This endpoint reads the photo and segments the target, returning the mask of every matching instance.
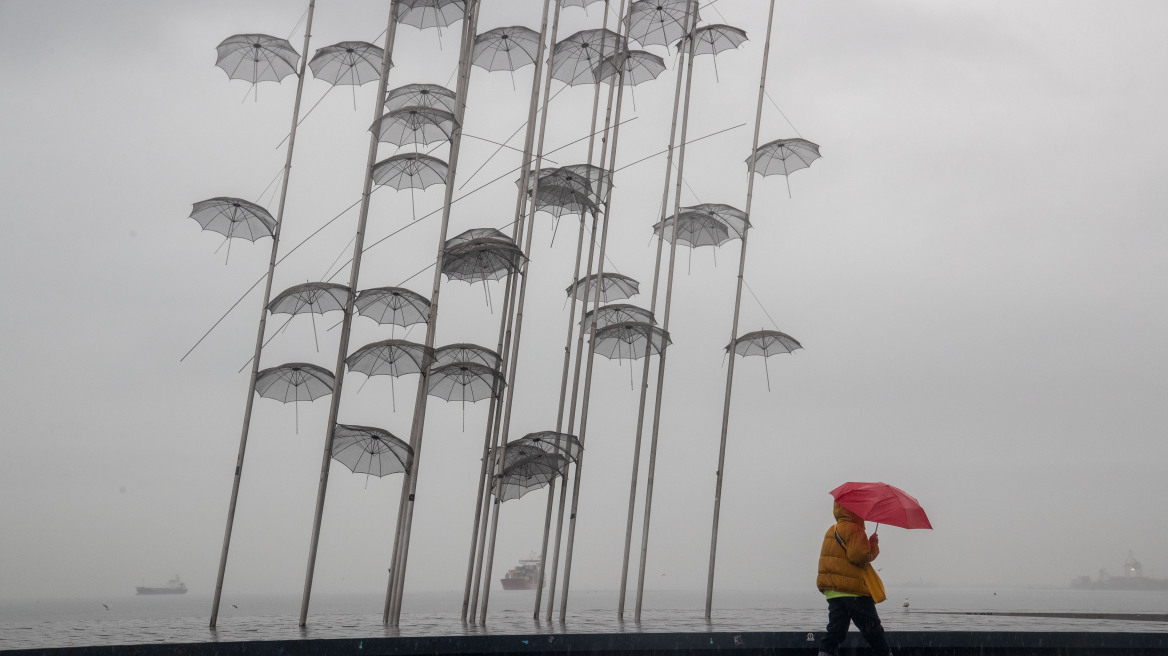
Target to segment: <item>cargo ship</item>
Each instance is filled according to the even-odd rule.
[[[1100,570],[1099,578],[1093,579],[1088,576],[1081,576],[1071,581],[1071,588],[1080,589],[1119,590],[1153,590],[1157,591],[1168,590],[1168,579],[1161,579],[1144,576],[1141,563],[1130,552],[1124,564],[1123,575],[1119,576],[1108,575],[1105,570]]]
[[[504,590],[534,590],[540,587],[540,570],[541,561],[538,557],[533,559],[521,560],[515,568],[508,571],[500,581]]]
[[[152,595],[175,594],[186,594],[187,588],[177,575],[169,580],[165,586],[157,587],[136,586],[137,595]]]

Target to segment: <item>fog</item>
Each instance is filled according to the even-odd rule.
[[[1065,586],[1075,576],[1118,570],[1130,550],[1151,576],[1168,577],[1165,526],[1168,332],[1168,123],[1168,6],[1158,2],[889,2],[781,2],[775,19],[761,140],[800,136],[821,145],[823,157],[807,170],[756,180],[741,329],[777,328],[801,341],[803,351],[736,363],[717,567],[717,590],[811,590],[822,533],[832,523],[830,490],[847,480],[885,480],[919,498],[935,530],[880,528],[882,575],[887,584]],[[296,80],[250,86],[215,68],[215,46],[228,35],[255,31],[288,37],[305,8],[294,2],[0,2],[1,371],[4,454],[0,462],[0,598],[119,596],[178,574],[199,594],[214,588],[261,301],[257,288],[183,362],[179,359],[265,271],[271,242],[223,241],[188,218],[192,203],[218,195],[258,199],[282,168]],[[728,342],[740,241],[714,251],[679,249],[646,578],[649,589],[704,589]],[[224,594],[298,592],[303,585],[329,399],[298,407],[256,399]],[[746,28],[750,39],[740,49],[696,60],[689,137],[746,124],[688,147],[682,201],[743,204],[767,7],[762,1],[726,0],[703,10],[703,20]],[[487,402],[461,406],[430,399],[406,586],[409,591],[462,590]],[[597,359],[571,586],[609,590],[618,587],[637,405],[628,363]],[[359,199],[376,83],[330,91],[299,127],[281,243],[282,254]],[[510,436],[554,428],[577,222],[538,216]],[[384,590],[401,477],[368,478],[332,464],[314,587],[319,593]],[[665,160],[658,156],[616,174],[609,252],[612,267],[641,281],[640,306],[648,303]],[[533,70],[473,71],[465,132],[502,142],[524,121]],[[618,168],[666,148],[673,89],[672,53],[658,47],[671,69],[626,97]],[[495,345],[503,285],[476,286],[443,281],[437,342]],[[390,382],[353,375],[343,391],[341,422],[376,425],[408,439],[416,376]],[[519,154],[504,149],[456,195],[501,178],[453,207],[450,232],[510,224]],[[359,288],[399,284],[432,262],[440,223],[432,216],[366,252]],[[420,31],[399,28],[390,87],[418,81],[453,86],[458,29]],[[277,267],[274,290],[321,278],[349,257],[357,213],[350,210]],[[296,360],[335,367],[340,314],[294,319],[263,351],[263,367]],[[385,22],[385,2],[320,0],[310,50],[344,40],[377,41]],[[503,504],[494,578],[539,548],[546,495],[542,490]],[[586,136],[592,93],[581,85],[558,94],[549,109],[548,149]],[[373,194],[366,246],[411,222],[409,194],[388,189]],[[514,23],[538,29],[540,2],[487,0],[479,31]],[[495,145],[465,139],[457,186],[493,154]],[[599,6],[564,9],[560,36],[600,25]],[[388,328],[357,319],[351,348],[389,337]],[[418,217],[441,205],[442,187],[415,194]],[[584,161],[584,142],[550,155],[559,165]],[[304,112],[330,88],[310,77],[304,89]],[[407,283],[428,296],[432,270]]]

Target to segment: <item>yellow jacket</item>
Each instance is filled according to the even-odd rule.
[[[864,580],[863,568],[880,554],[878,545],[870,543],[866,534],[864,521],[847,509],[834,503],[834,513],[837,523],[828,529],[825,535],[818,564],[817,588],[821,591],[831,590],[865,596],[872,596]],[[836,538],[837,533],[846,547],[840,545]]]

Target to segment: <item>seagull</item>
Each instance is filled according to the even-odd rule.
[[[903,608],[908,609],[910,605],[907,597],[906,596],[905,600],[902,605]]]
[[[237,609],[238,607],[237,605],[233,604],[232,603],[232,607]]]
[[[107,605],[103,603],[102,602],[103,607],[107,610],[110,610],[110,607]]]

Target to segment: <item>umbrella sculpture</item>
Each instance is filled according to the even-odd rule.
[[[540,43],[540,36],[538,32],[522,26],[510,26],[496,28],[479,34],[475,37],[472,55],[472,64],[489,71],[507,70],[513,72],[519,68],[535,62]],[[512,75],[512,82],[514,88],[514,79]]]
[[[552,66],[552,77],[571,86],[595,83],[594,72],[601,60],[617,51],[624,42],[623,38],[615,32],[604,28],[580,31],[558,42],[553,48],[554,62]]]
[[[495,351],[482,346],[466,343],[457,343],[435,348],[433,367],[437,368],[448,364],[467,362],[478,364],[497,370],[501,363],[501,358]]]
[[[847,482],[830,492],[835,502],[853,512],[863,520],[887,524],[908,529],[933,529],[925,512],[916,499],[897,487],[880,482]]]
[[[254,242],[260,238],[273,236],[278,223],[264,207],[242,199],[230,197],[216,197],[195,203],[189,217],[195,219],[204,230],[210,230],[225,235],[225,240],[228,244],[228,260],[230,252],[230,238],[235,237],[244,238]]]
[[[287,40],[263,34],[237,34],[224,39],[217,47],[217,66],[225,71],[230,79],[239,79],[247,81],[254,86],[263,81],[280,81],[287,76],[296,74],[296,67],[299,60],[299,55]]]
[[[391,384],[391,397],[392,409],[396,412],[396,401],[393,386],[394,378],[408,374],[421,373],[425,364],[426,355],[429,350],[424,345],[397,339],[388,339],[366,345],[345,358],[345,363],[350,371],[357,371],[369,377],[380,375],[389,375]]]
[[[259,371],[256,378],[255,390],[261,397],[274,399],[283,403],[295,402],[296,430],[298,434],[298,407],[300,401],[312,401],[333,392],[334,374],[321,367],[307,363],[289,363]]]
[[[571,462],[576,462],[582,450],[582,446],[576,436],[551,430],[530,433],[510,443],[508,447],[512,444],[527,444],[545,451],[550,454],[566,457]]]
[[[533,446],[508,443],[501,470],[496,476],[491,492],[499,502],[520,498],[527,493],[544,487],[557,477],[563,474],[569,460],[562,455],[552,454]]]
[[[429,319],[430,300],[411,290],[400,287],[379,287],[360,291],[354,301],[354,305],[359,315],[368,317],[380,324],[390,324],[396,326],[407,327],[420,323],[427,323]]]
[[[398,190],[410,189],[411,211],[413,220],[417,220],[414,202],[414,189],[424,189],[435,184],[446,184],[449,166],[445,162],[435,157],[420,153],[402,153],[388,158],[376,164],[372,170],[372,176],[375,184],[390,186]]]
[[[610,359],[638,359],[647,355],[659,354],[671,341],[668,333],[661,328],[649,323],[633,321],[613,324],[597,329],[592,344],[593,351]]]
[[[419,83],[402,86],[388,92],[383,108],[388,112],[411,106],[416,106],[441,110],[454,114],[456,106],[456,93],[440,85]]]
[[[408,25],[421,29],[426,29],[432,27],[440,28],[447,27],[463,18],[465,11],[465,0],[397,0],[397,19],[399,23]]]
[[[379,477],[409,471],[412,465],[413,451],[405,442],[383,429],[365,426],[337,424],[334,430],[331,456],[355,473],[363,473]]]
[[[405,107],[385,114],[371,125],[370,130],[377,134],[379,142],[402,146],[408,144],[420,144],[427,145],[433,142],[450,140],[456,124],[454,115],[443,110],[423,107]]]
[[[770,391],[769,369],[766,364],[768,358],[772,355],[790,353],[802,348],[801,344],[791,336],[775,330],[760,330],[742,335],[734,341],[734,354],[742,356],[763,356],[767,380],[768,391]],[[727,345],[724,349],[729,353],[731,346]]]
[[[638,0],[630,5],[626,18],[627,33],[630,39],[644,46],[655,45],[668,45],[683,37],[686,31],[687,4],[693,4],[693,12],[697,11],[697,0]],[[698,16],[691,16],[694,25],[700,19]]]
[[[612,185],[611,178],[607,171],[591,164],[577,164],[560,167],[545,175],[541,175],[540,182],[542,186],[547,175],[553,176],[558,183],[583,190],[595,203],[600,204],[607,195]]]
[[[746,160],[748,166],[754,161],[755,171],[764,176],[778,174],[786,176],[793,172],[810,166],[815,160],[820,158],[819,146],[812,142],[799,138],[779,139],[760,146]],[[787,181],[788,191],[790,196],[790,185],[788,176]]]
[[[295,315],[307,312],[312,317],[314,340],[316,340],[315,313],[324,314],[330,311],[346,309],[350,292],[347,286],[335,283],[319,282],[309,282],[288,288],[275,297],[268,305],[268,310],[273,314],[286,314]],[[319,352],[319,344],[317,340],[316,347]]]
[[[492,238],[477,238],[445,249],[442,271],[450,280],[459,280],[472,283],[483,282],[488,306],[491,302],[485,283],[489,280],[499,280],[511,273],[518,271],[526,259],[519,247],[510,242]]]
[[[716,81],[720,81],[718,74],[716,55],[726,50],[735,49],[747,40],[746,32],[738,28],[722,24],[716,24],[699,28],[694,31],[694,38],[696,42],[694,48],[694,56],[708,54],[713,56]],[[677,48],[679,52],[688,45],[688,38],[678,41]]]
[[[586,213],[596,214],[598,209],[595,203],[590,197],[588,193],[572,186],[566,186],[549,182],[547,183],[541,182],[533,203],[535,211],[544,212],[550,214],[558,219],[564,215],[582,215]]]
[[[501,394],[506,385],[502,375],[495,369],[472,362],[456,362],[449,364],[431,368],[428,381],[428,394],[449,401],[461,401],[463,409],[463,428],[465,431],[465,405],[466,401],[475,402]]]
[[[644,322],[654,324],[656,323],[652,312],[631,304],[608,304],[594,310],[589,310],[580,321],[584,324],[590,324],[593,314],[597,313],[597,328],[600,329],[613,324],[625,322]]]
[[[741,238],[750,224],[745,212],[729,205],[716,203],[705,203],[681,208],[681,212],[702,212],[725,224],[735,237]]]
[[[592,4],[601,0],[560,0],[562,7],[578,7],[585,8],[591,4]]]
[[[318,49],[308,64],[315,78],[325,81],[332,85],[346,85],[359,86],[379,79],[384,52],[380,47],[361,41],[345,41]]]
[[[604,81],[611,82],[624,68],[624,84],[635,85],[654,79],[667,69],[662,58],[646,51],[640,50],[623,50],[601,60],[594,72],[594,78],[597,83]]]
[[[456,246],[470,242],[473,240],[482,240],[487,239],[499,241],[511,245],[515,245],[514,241],[504,233],[494,228],[474,228],[465,231],[454,237],[449,238],[444,244],[444,248],[449,249]]]
[[[639,293],[639,282],[625,275],[606,272],[600,285],[599,303],[609,303],[613,301],[629,298]],[[568,297],[572,298],[575,289],[575,298],[580,300],[591,299],[591,287],[599,274],[592,274],[585,279],[567,287],[566,292]]]
[[[676,223],[678,227],[677,242],[693,248],[705,246],[719,246],[731,239],[730,231],[727,225],[706,213],[689,211],[679,212]],[[664,240],[668,241],[672,240],[674,225],[674,216],[667,216],[665,220],[654,225],[653,230],[655,235]]]

